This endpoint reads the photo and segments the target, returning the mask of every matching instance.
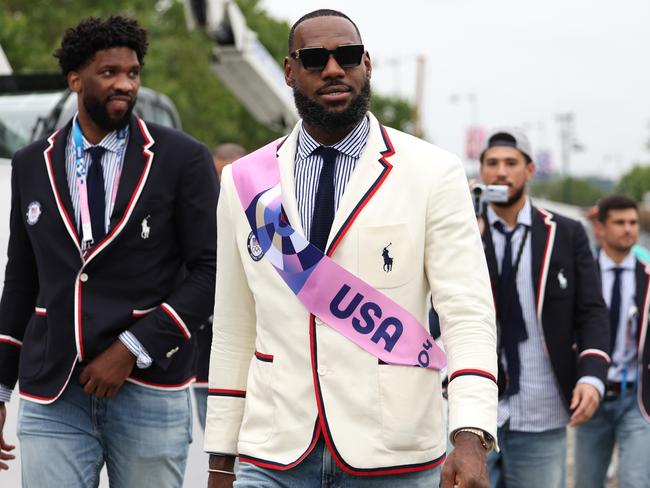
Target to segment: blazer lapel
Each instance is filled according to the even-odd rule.
[[[115,204],[111,214],[109,230],[114,228],[121,219],[125,212],[140,180],[147,161],[143,149],[145,143],[145,139],[141,131],[138,123],[136,117],[132,116],[129,125],[129,139],[124,158],[121,175],[119,181]]]
[[[635,296],[635,305],[637,306],[639,321],[637,331],[637,340],[641,342],[641,336],[644,335],[648,319],[648,305],[647,301],[650,288],[650,270],[643,264],[637,260],[635,270],[636,285]]]
[[[368,201],[372,198],[392,169],[392,165],[385,159],[396,154],[386,132],[373,115],[369,113],[370,123],[370,129],[367,142],[347,185],[336,212],[328,240],[328,255],[332,254],[352,224]]]
[[[544,300],[546,281],[555,234],[555,229],[556,223],[552,221],[552,214],[544,210],[533,206],[532,211],[531,247],[532,255],[532,279],[535,286],[536,307],[538,318],[540,318]]]
[[[76,248],[80,251],[80,242],[75,217],[74,209],[71,198],[67,176],[66,163],[66,149],[68,137],[72,126],[72,119],[68,124],[49,138],[50,146],[44,151],[45,162],[58,209],[61,217]]]

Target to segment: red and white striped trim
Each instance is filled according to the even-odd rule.
[[[195,381],[193,385],[193,387],[198,388],[208,388],[209,384],[207,381]]]
[[[537,313],[538,319],[541,324],[541,317],[545,295],[545,289],[550,263],[551,254],[555,237],[557,224],[552,219],[554,215],[546,210],[538,207],[537,209],[544,219],[544,222],[548,229],[548,235],[543,257],[541,273],[539,279],[539,284],[537,300]]]
[[[0,334],[0,343],[7,343],[17,347],[22,347],[22,341],[8,335],[4,335]]]
[[[137,117],[137,122],[146,143],[142,146],[142,152],[146,159],[144,170],[142,172],[140,178],[128,204],[125,212],[118,224],[110,232],[96,247],[92,248],[85,258],[84,266],[88,264],[91,260],[111,243],[122,231],[128,222],[136,204],[141,194],[150,172],[154,155],[149,149],[155,142],[149,132],[144,121]]]
[[[593,348],[589,348],[591,349],[586,349],[582,351],[579,355],[579,359],[581,359],[586,356],[591,356],[591,355],[600,357],[605,360],[608,364],[611,363],[611,359],[609,355],[605,352],[601,350]]]
[[[160,306],[172,319],[179,328],[183,334],[187,341],[191,336],[191,332],[187,326],[178,314],[170,305],[166,303],[162,303]]]
[[[187,380],[182,383],[169,385],[155,383],[142,380],[131,377],[127,377],[126,381],[147,388],[160,391],[178,391],[186,389],[193,383],[195,382],[196,377],[192,376]]]
[[[132,316],[137,318],[145,316],[151,312],[158,308],[157,306],[145,309],[134,309],[132,312]]]
[[[84,359],[84,355],[82,334],[81,311],[81,284],[80,276],[83,271],[83,265],[78,273],[75,281],[74,296],[74,319],[75,341],[78,356],[82,362]]]
[[[42,307],[35,307],[35,313],[36,315],[45,316],[47,315],[47,309]]]
[[[52,167],[51,154],[55,141],[61,130],[59,129],[48,138],[49,146],[45,149],[43,153],[49,180],[54,194],[58,210],[61,217],[69,234],[72,239],[74,244],[78,250],[81,259],[83,262],[83,254],[81,250],[75,226],[67,212],[63,204],[57,188]]]
[[[30,394],[23,391],[19,391],[19,395],[26,400],[36,403],[41,404],[50,404],[57,400],[66,388],[69,382],[76,365],[78,359],[76,356],[75,358],[67,378],[64,384],[57,394],[53,397],[48,398]]]

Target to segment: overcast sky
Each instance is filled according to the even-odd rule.
[[[318,8],[332,8],[343,11],[357,23],[373,62],[372,89],[383,94],[399,94],[410,99],[414,98],[416,57],[421,54],[426,58],[425,88],[423,110],[425,135],[428,140],[460,155],[464,153],[464,132],[467,125],[476,122],[488,128],[506,125],[516,125],[525,127],[535,150],[549,148],[555,168],[561,169],[560,128],[555,114],[571,112],[575,115],[574,131],[577,141],[585,147],[583,152],[570,154],[570,172],[574,175],[599,175],[616,178],[637,163],[650,161],[646,143],[650,136],[650,0],[547,0],[534,2],[527,0],[357,0],[264,0],[263,5],[275,16],[293,22],[305,13]]]

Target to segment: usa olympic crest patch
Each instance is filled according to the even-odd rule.
[[[262,259],[264,252],[253,232],[251,231],[249,234],[247,241],[247,246],[248,252],[251,258],[256,262]]]

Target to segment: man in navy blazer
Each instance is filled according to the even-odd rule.
[[[611,343],[611,365],[608,371],[605,398],[592,418],[577,428],[575,448],[576,472],[576,488],[587,488],[604,485],[615,443],[619,450],[619,487],[650,486],[650,465],[647,461],[647,454],[650,449],[650,350],[648,346],[648,301],[650,297],[650,267],[636,258],[632,249],[637,241],[639,233],[639,214],[636,201],[623,195],[611,195],[598,202],[598,220],[595,225],[601,247],[596,261],[600,271],[603,295],[610,311]]]
[[[140,84],[140,72],[147,46],[146,32],[133,20],[121,17],[89,18],[66,32],[56,56],[71,89],[78,95],[78,113],[63,129],[17,152],[12,162],[12,203],[8,257],[0,316],[0,433],[4,422],[5,406],[18,378],[21,398],[18,426],[25,487],[96,486],[101,467],[105,461],[112,486],[181,486],[191,431],[191,412],[188,386],[193,380],[195,347],[190,340],[193,331],[211,314],[214,297],[217,179],[208,148],[183,133],[146,122],[131,114]],[[2,439],[0,453],[7,460],[9,445]]]
[[[593,415],[603,394],[609,358],[609,333],[607,312],[600,290],[599,278],[584,229],[578,222],[533,205],[527,194],[527,185],[535,170],[530,143],[524,134],[515,129],[496,130],[487,138],[480,162],[480,173],[483,183],[508,185],[508,201],[492,202],[483,213],[483,240],[496,306],[499,337],[499,377],[500,397],[498,417],[500,453],[491,453],[488,458],[492,487],[561,488],[565,484],[566,426],[583,423]]]

